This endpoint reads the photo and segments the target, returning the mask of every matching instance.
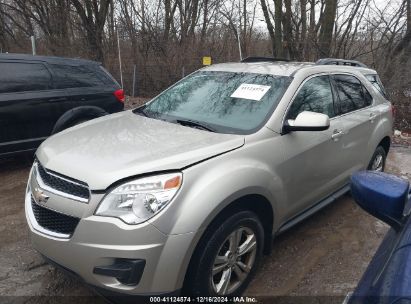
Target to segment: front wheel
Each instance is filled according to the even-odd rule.
[[[386,159],[387,155],[384,148],[380,146],[378,146],[374,153],[368,166],[368,170],[383,172],[385,168]]]
[[[188,285],[187,292],[196,296],[234,296],[241,295],[251,281],[260,262],[262,255],[264,232],[263,228],[259,219],[253,212],[247,211],[241,211],[224,220],[219,226],[215,225],[208,230],[199,245],[191,262],[187,279]]]

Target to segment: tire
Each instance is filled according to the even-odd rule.
[[[261,223],[259,219],[253,212],[247,211],[240,211],[230,217],[211,226],[206,232],[199,244],[190,263],[188,274],[186,280],[185,292],[194,296],[237,296],[242,294],[254,276],[262,258],[264,239],[264,231]],[[235,238],[241,235],[238,250],[247,248],[246,244],[252,245],[255,240],[255,247],[249,246],[250,250],[246,251],[241,255],[231,253],[230,246],[235,243]],[[223,283],[228,280],[226,280],[224,279],[231,275],[228,285]],[[214,267],[216,274],[212,277],[212,271]],[[250,267],[248,272],[243,270],[248,268],[243,265]],[[221,257],[217,261],[217,255]],[[241,277],[237,273],[241,273]]]
[[[54,130],[53,129],[52,135],[53,135],[71,127],[75,126],[90,120],[95,118],[97,117],[82,117],[84,118],[79,118],[75,120],[69,122],[63,125],[59,126],[59,128]]]
[[[53,129],[51,134],[53,135],[64,130],[68,128],[89,120],[107,115],[108,113],[101,108],[88,106],[83,106],[85,107],[80,107],[70,110],[61,116],[55,125]]]
[[[69,124],[71,125],[68,125],[64,128],[67,128],[75,126],[88,121],[93,119],[96,117],[86,117],[84,118],[79,118],[79,119],[74,121]]]
[[[378,146],[375,151],[368,166],[367,170],[378,171],[383,172],[385,168],[386,160],[387,155],[385,150],[382,146]]]

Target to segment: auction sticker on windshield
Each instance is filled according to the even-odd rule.
[[[269,86],[253,84],[248,84],[244,83],[239,86],[234,92],[231,96],[233,98],[239,98],[252,100],[256,101],[260,101],[268,91],[271,87]]]

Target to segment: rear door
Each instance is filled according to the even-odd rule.
[[[119,88],[118,84],[111,79],[109,77],[97,64],[93,65],[57,64],[50,64],[57,87],[61,89],[65,89],[72,107],[87,106],[95,106],[104,109],[106,112],[111,113],[122,110],[124,105],[115,98],[114,93]]]
[[[349,74],[337,74],[332,76],[333,81],[338,95],[337,103],[338,107],[338,111],[343,123],[344,134],[341,138],[342,147],[345,157],[344,161],[348,167],[347,180],[351,173],[365,168],[370,160],[371,156],[368,150],[368,144],[371,138],[373,131],[378,120],[378,114],[372,105],[374,100],[371,95],[358,78]]]
[[[293,216],[323,199],[345,185],[344,174],[345,170],[344,157],[342,153],[340,137],[343,132],[343,125],[340,117],[336,116],[336,111],[334,103],[335,98],[329,75],[321,75],[307,79],[301,86],[292,102],[285,119],[295,119],[300,112],[309,111],[325,114],[330,117],[330,129],[323,131],[297,131],[283,135],[282,143],[286,150],[285,161],[279,166],[282,176],[290,205],[288,210],[288,216]]]
[[[55,122],[61,113],[60,107],[56,104],[67,99],[64,90],[56,90],[53,88],[51,75],[46,65],[40,62],[18,61],[0,61],[0,104],[0,154],[33,149],[37,147],[51,132]]]

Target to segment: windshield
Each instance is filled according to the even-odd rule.
[[[259,128],[265,122],[276,107],[283,94],[291,81],[290,77],[260,74],[206,71],[198,71],[179,82],[161,94],[146,105],[133,111],[153,118],[160,119],[193,127],[201,127],[208,130],[223,133],[232,133],[245,134],[250,133]]]

